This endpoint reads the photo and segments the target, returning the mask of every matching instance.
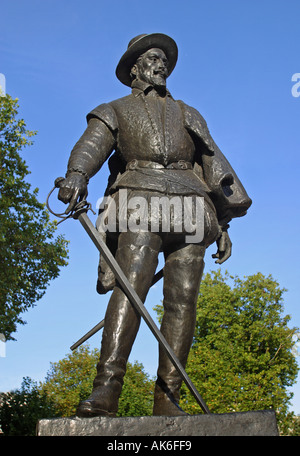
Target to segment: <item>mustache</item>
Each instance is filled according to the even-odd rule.
[[[153,70],[153,74],[156,75],[160,75],[164,77],[167,77],[167,70],[165,69],[159,69],[157,70]]]

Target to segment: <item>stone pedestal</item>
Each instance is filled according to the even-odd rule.
[[[222,414],[195,415],[174,417],[154,416],[112,418],[104,417],[82,418],[76,417],[39,420],[37,427],[37,436],[109,436],[113,437],[124,436],[278,436],[278,430],[274,411],[268,410],[264,411],[256,411]]]

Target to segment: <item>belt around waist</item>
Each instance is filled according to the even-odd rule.
[[[188,170],[193,169],[193,167],[192,163],[181,160],[180,161],[171,163],[166,166],[163,165],[159,163],[150,161],[134,159],[127,164],[126,169],[129,170],[134,170],[140,168],[161,169],[167,169]]]

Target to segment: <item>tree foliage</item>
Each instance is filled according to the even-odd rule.
[[[99,356],[98,349],[90,350],[88,345],[82,345],[81,347],[65,356],[62,360],[52,363],[45,380],[41,386],[42,390],[53,403],[57,411],[60,416],[71,416],[75,414],[76,408],[80,401],[87,398],[91,391],[93,380],[96,374],[96,366]]]
[[[285,290],[270,276],[266,277],[259,273],[242,279],[217,272],[207,273],[201,284],[197,306],[197,321],[194,339],[186,371],[213,413],[223,413],[269,409],[275,409],[282,433],[292,433],[298,422],[289,408],[292,395],[288,390],[295,382],[299,369],[293,352],[298,335],[298,328],[289,328],[290,315],[283,316],[283,297]],[[88,346],[83,346],[57,363],[53,364],[44,384],[43,389],[56,404],[56,408],[63,417],[73,415],[79,402],[90,394],[99,355],[99,350],[90,351]],[[119,416],[132,416],[151,415],[152,411],[154,382],[144,373],[142,365],[129,363],[119,404]],[[185,385],[183,383],[181,407],[190,414],[203,413]],[[155,308],[162,317],[162,305]]]
[[[287,435],[299,435],[299,418],[289,411],[290,402],[292,395],[288,389],[294,384],[299,369],[295,357],[294,349],[298,339],[298,328],[289,328],[290,317],[283,314],[283,297],[285,290],[270,276],[266,277],[260,273],[240,279],[219,271],[206,274],[201,284],[197,308],[197,324],[194,338],[186,369],[189,376],[213,413],[224,413],[271,409],[275,410],[281,433]],[[58,362],[52,364],[44,382],[37,387],[22,386],[21,392],[5,393],[4,409],[0,406],[0,425],[3,431],[12,432],[16,435],[30,435],[23,432],[33,432],[33,424],[35,420],[52,416],[74,416],[78,403],[90,395],[99,355],[99,349],[92,350],[85,344]],[[119,416],[143,416],[152,414],[154,382],[144,371],[142,365],[136,362],[132,364],[128,363],[122,392],[119,403]],[[190,414],[202,413],[201,409],[183,383],[180,406]],[[163,310],[159,305],[156,310],[161,318]],[[24,426],[30,420],[31,428]]]
[[[55,411],[48,399],[45,395],[41,394],[36,382],[32,381],[29,377],[24,378],[20,389],[7,393],[2,393],[0,396],[0,428],[4,435],[9,436],[34,436],[36,433],[36,427],[38,420],[46,417],[50,418],[55,416]]]
[[[127,369],[121,394],[119,403],[119,407],[117,416],[151,416],[153,409],[154,383],[144,371],[143,365],[137,362],[133,363],[135,364],[127,363]]]
[[[269,409],[275,409],[281,432],[286,433],[293,420],[293,413],[288,412],[292,394],[288,390],[295,382],[299,369],[293,351],[296,340],[298,328],[289,328],[290,315],[283,316],[283,295],[285,291],[271,276],[266,277],[260,273],[241,279],[217,272],[207,273],[201,284],[197,307],[197,324],[193,344],[186,369],[188,374],[213,413],[222,413]],[[190,414],[201,413],[200,407],[183,384],[181,407]]]
[[[50,281],[58,276],[60,267],[67,264],[67,243],[63,236],[54,237],[56,224],[49,221],[49,216],[44,204],[40,203],[37,198],[38,189],[31,190],[31,185],[24,180],[29,173],[27,165],[20,155],[22,149],[32,144],[31,138],[36,133],[27,130],[23,119],[17,119],[18,109],[17,101],[7,95],[0,97],[0,333],[4,334],[6,340],[14,340],[12,333],[16,331],[17,324],[25,324],[20,315],[34,305],[43,295]]]
[[[90,394],[92,390],[93,381],[96,374],[96,366],[99,359],[100,351],[97,349],[91,350],[87,344],[85,344],[58,362],[52,364],[45,380],[41,386],[41,391],[51,400],[57,412],[61,416],[71,416],[75,414],[78,405],[80,401],[86,399]],[[119,402],[118,416],[143,416],[152,414],[154,384],[143,370],[143,366],[136,362],[134,364],[128,363],[122,391]]]

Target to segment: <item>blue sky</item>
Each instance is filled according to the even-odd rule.
[[[288,290],[285,296],[285,313],[292,315],[290,326],[300,327],[298,242],[300,221],[298,196],[300,131],[299,126],[300,98],[292,96],[292,75],[300,72],[298,45],[300,40],[299,18],[300,6],[299,1],[259,0],[185,0],[162,0],[149,3],[133,0],[88,0],[84,2],[75,0],[13,0],[2,4],[0,19],[0,72],[6,76],[6,93],[19,98],[20,116],[24,118],[29,129],[38,131],[34,145],[22,152],[31,172],[29,180],[34,188],[39,187],[39,201],[45,201],[56,177],[64,175],[70,151],[85,128],[85,115],[98,104],[127,95],[130,91],[115,78],[115,68],[130,39],[142,33],[161,32],[174,38],[179,48],[178,64],[168,81],[168,87],[174,98],[183,100],[200,111],[205,118],[213,137],[236,171],[254,202],[246,217],[231,222],[230,234],[233,244],[232,257],[221,267],[234,275],[244,276],[258,272],[272,276]],[[0,392],[19,387],[24,376],[43,381],[52,362],[60,361],[69,351],[70,345],[104,317],[108,296],[98,296],[95,290],[98,253],[78,222],[70,220],[59,226],[59,230],[70,242],[70,261],[34,308],[24,315],[27,325],[18,328],[17,341],[6,343],[6,357],[0,357]],[[155,375],[157,366],[157,343],[143,323],[129,360],[142,362],[148,374]],[[89,185],[89,200],[94,207],[104,191],[108,174],[106,164]],[[149,311],[162,300],[162,282],[149,292],[146,304]],[[300,415],[300,383],[295,386],[292,409]],[[217,268],[210,256],[216,251],[213,245],[207,250],[205,272]],[[91,339],[91,347],[100,347],[100,334]],[[62,210],[62,204],[53,200],[54,209]]]

